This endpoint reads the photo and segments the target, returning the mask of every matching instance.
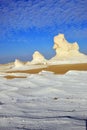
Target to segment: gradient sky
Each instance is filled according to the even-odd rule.
[[[4,63],[12,61],[16,58],[20,58],[19,59],[24,61],[33,59],[32,58],[32,54],[37,50],[45,56],[45,58],[50,58],[55,55],[55,53],[53,49],[53,37],[59,33],[64,33],[66,39],[70,42],[78,42],[78,43],[80,47],[80,51],[86,54],[87,54],[87,0],[0,0],[0,63]]]

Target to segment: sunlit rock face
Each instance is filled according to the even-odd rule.
[[[42,54],[41,54],[37,51],[35,51],[33,55],[33,60],[30,62],[33,64],[46,64],[46,60],[47,61]]]
[[[70,43],[65,39],[64,34],[60,34],[54,37],[54,44],[53,48],[56,52],[56,57],[63,58],[68,57],[79,56],[83,56],[83,54],[79,52],[79,46],[76,42],[71,44],[72,43]]]
[[[15,68],[16,67],[20,67],[24,66],[24,63],[17,59],[16,59],[14,63]]]
[[[87,63],[87,55],[86,55],[82,53],[81,54],[79,50],[79,46],[75,41],[74,43],[70,43],[65,39],[64,34],[60,34],[54,37],[54,44],[53,48],[56,52],[56,55],[52,58],[50,60],[46,60],[44,56],[37,51],[35,51],[32,57],[33,57],[33,60],[31,61],[27,61],[29,62],[24,63],[17,59],[15,60],[14,65],[15,67],[19,67],[26,66],[34,64],[34,65],[39,64],[43,64],[45,65],[50,64],[54,64],[69,63]]]

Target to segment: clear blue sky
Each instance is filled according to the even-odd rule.
[[[0,63],[4,63],[12,61],[14,61],[15,58],[19,58],[21,60],[30,60],[32,59],[32,55],[35,50],[37,50],[43,54],[46,58],[50,58],[55,55],[55,53],[53,49],[52,50],[53,44],[53,37],[59,33],[64,33],[66,38],[69,42],[73,42],[77,41],[80,47],[80,51],[86,54],[87,54],[87,0],[0,0]]]

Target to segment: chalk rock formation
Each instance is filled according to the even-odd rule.
[[[20,67],[24,66],[24,63],[17,59],[16,59],[14,63],[15,67]]]
[[[54,47],[53,48],[56,52],[56,56],[52,58],[57,59],[55,58],[60,59],[69,58],[81,56],[81,57],[85,56],[85,55],[79,52],[79,47],[77,43],[76,42],[71,44],[72,43],[67,42],[64,36],[64,34],[60,34],[54,37]]]
[[[46,60],[47,61],[42,54],[41,54],[37,51],[35,51],[33,55],[33,61],[32,59],[31,64],[46,64]]]

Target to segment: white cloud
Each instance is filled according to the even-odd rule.
[[[0,26],[1,30],[0,32],[8,30],[10,30],[10,28],[17,29],[25,29],[23,30],[34,27],[39,28],[45,27],[48,26],[53,26],[57,25],[59,28],[63,25],[66,29],[66,26],[71,25],[69,26],[75,25],[74,28],[76,27],[79,31],[79,28],[83,25],[81,24],[83,21],[87,21],[87,9],[86,4],[87,6],[87,1],[85,0],[81,1],[77,0],[47,0],[49,1],[43,0],[38,2],[35,0],[36,1],[31,0],[27,1],[23,0],[16,1],[12,0],[4,0],[2,1],[0,0]],[[6,28],[6,30],[3,30],[3,28]]]

